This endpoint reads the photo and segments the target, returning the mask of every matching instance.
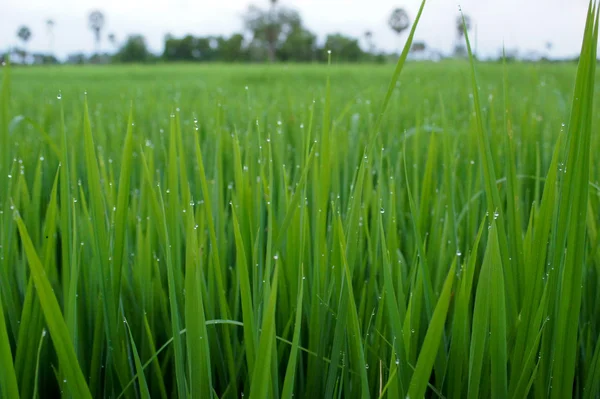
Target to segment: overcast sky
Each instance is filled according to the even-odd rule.
[[[33,34],[28,46],[29,51],[46,51],[52,47],[55,54],[62,57],[69,53],[82,51],[89,52],[94,48],[94,37],[87,24],[87,16],[91,10],[98,9],[105,13],[106,21],[103,35],[102,50],[112,50],[106,36],[113,32],[120,42],[130,33],[143,33],[153,52],[162,52],[164,35],[169,32],[177,36],[189,33],[196,35],[229,34],[243,30],[241,17],[250,3],[267,6],[268,0],[108,0],[2,0],[0,8],[0,51],[19,44],[16,33],[20,25],[28,25]],[[463,11],[472,17],[478,52],[483,55],[496,55],[504,42],[507,49],[518,49],[522,54],[531,51],[545,52],[545,43],[552,42],[551,56],[564,56],[575,55],[579,52],[588,4],[588,0],[428,0],[421,22],[417,29],[416,39],[426,41],[429,46],[448,53],[456,42],[455,18],[460,4]],[[302,15],[305,25],[317,34],[321,42],[327,33],[340,32],[362,38],[365,30],[372,30],[377,47],[388,51],[398,49],[406,38],[406,34],[399,38],[387,27],[387,18],[394,8],[400,6],[407,10],[412,20],[417,12],[421,0],[280,0],[280,4],[297,9]],[[49,17],[56,22],[51,41],[45,22]]]

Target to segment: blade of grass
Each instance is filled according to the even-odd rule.
[[[252,375],[252,380],[250,386],[250,398],[266,398],[271,386],[269,379],[271,372],[271,358],[273,350],[273,338],[275,334],[275,321],[278,283],[278,267],[276,264],[273,276],[273,281],[266,309],[265,310],[262,325],[262,330],[259,341],[258,352],[262,355],[257,358],[255,370]]]
[[[560,196],[558,232],[553,262],[560,267],[559,276],[560,282],[556,305],[555,330],[553,349],[551,398],[563,398],[572,395],[575,375],[578,335],[578,330],[582,293],[581,281],[585,259],[586,231],[586,220],[590,167],[590,144],[592,129],[592,122],[598,37],[599,11],[596,4],[590,2],[580,59],[578,67],[567,142],[566,167],[568,171],[565,175]]]
[[[17,380],[15,372],[9,338],[6,327],[3,309],[2,297],[0,294],[0,367],[2,371],[0,374],[0,392],[2,393],[2,397],[11,398],[19,398],[19,392]]]
[[[445,281],[439,298],[433,313],[418,359],[410,384],[408,392],[408,397],[413,398],[420,398],[424,396],[438,351],[439,346],[442,341],[447,314],[450,303],[451,296],[456,266],[456,258],[449,271]]]
[[[15,213],[15,216],[21,239],[26,253],[31,272],[38,294],[47,325],[59,359],[62,371],[66,377],[68,382],[67,386],[74,396],[80,398],[91,398],[92,397],[78,362],[77,357],[70,338],[67,326],[62,316],[59,305],[51,286],[47,278],[41,262],[38,256],[24,224],[19,215]]]

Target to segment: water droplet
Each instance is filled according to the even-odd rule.
[[[276,260],[278,260],[278,254],[274,255],[273,259]]]
[[[384,208],[381,208],[380,211],[381,214],[384,214],[385,212]]]
[[[367,364],[365,364],[365,368],[368,369],[369,369],[369,365]]]
[[[39,157],[40,161],[44,161],[45,160],[44,156],[40,156],[40,159]]]
[[[494,211],[493,216],[495,221],[499,216],[499,212],[498,211]]]
[[[457,248],[456,255],[456,256],[460,257],[462,254],[462,252],[458,249]]]
[[[60,90],[59,91],[57,95],[57,99],[60,100],[62,99],[62,94]]]

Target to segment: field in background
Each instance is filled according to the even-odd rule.
[[[388,66],[198,66],[192,65],[88,67],[13,68],[1,108],[6,110],[0,198],[0,297],[6,331],[0,316],[0,367],[14,363],[14,380],[22,397],[66,395],[103,397],[208,397],[213,393],[220,397],[313,397],[473,397],[563,397],[574,391],[577,397],[598,397],[600,386],[600,208],[600,137],[585,124],[599,125],[600,102],[588,106],[579,121],[570,120],[577,65],[476,64],[480,103],[475,102],[469,62],[407,63],[391,95],[386,115],[377,123],[393,69]],[[592,68],[575,95],[582,102],[594,93]],[[581,294],[580,314],[571,320],[562,305],[576,303]],[[10,393],[10,372],[5,372],[2,394]]]

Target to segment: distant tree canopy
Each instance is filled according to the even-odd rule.
[[[245,61],[247,58],[243,44],[244,39],[241,34],[235,34],[228,38],[219,36],[197,37],[189,35],[179,39],[169,35],[165,38],[165,46],[163,54],[164,59],[170,61],[221,61],[230,62]]]
[[[265,61],[304,62],[326,61],[326,50],[332,50],[334,61],[345,62],[355,62],[373,60],[381,61],[375,54],[371,54],[362,50],[359,44],[359,39],[339,34],[327,35],[324,45],[320,47],[317,41],[317,36],[305,27],[300,16],[296,11],[273,4],[270,9],[264,10],[254,6],[249,7],[246,14],[243,18],[247,36],[238,33],[228,37],[219,36],[197,37],[190,35],[181,38],[177,38],[170,35],[166,35],[164,50],[162,57],[165,61],[238,62],[250,61],[259,62]]]
[[[424,52],[426,49],[426,43],[422,41],[414,41],[411,48],[411,51],[416,53],[420,52]]]
[[[115,61],[126,63],[133,62],[146,62],[152,59],[152,55],[148,49],[146,43],[145,38],[141,35],[132,35],[127,38],[125,43],[114,56]]]
[[[301,17],[297,11],[288,8],[275,6],[275,2],[271,2],[271,9],[265,10],[258,7],[251,5],[243,18],[245,27],[252,37],[252,42],[251,47],[265,50],[268,60],[272,62],[275,61],[277,52],[286,41],[289,35],[296,31],[303,30]]]
[[[277,58],[282,61],[287,62],[306,62],[315,61],[317,49],[316,35],[299,25],[298,25],[289,33],[277,51]]]
[[[383,63],[394,59],[395,55],[377,50],[374,41],[374,33],[368,29],[358,38],[339,33],[332,33],[319,40],[316,34],[306,27],[298,11],[281,5],[278,0],[269,0],[264,7],[250,5],[241,17],[243,24],[243,31],[227,36],[218,35],[200,36],[189,34],[182,37],[165,35],[163,53],[157,56],[150,51],[143,35],[136,34],[119,41],[113,31],[103,36],[106,25],[106,16],[101,10],[95,10],[89,13],[87,18],[88,26],[94,35],[95,51],[92,55],[79,53],[68,55],[66,63],[141,63],[159,60],[170,62],[293,62],[297,63],[310,62],[326,62],[330,50],[332,62],[372,62]],[[48,54],[39,53],[28,57],[27,44],[32,35],[31,30],[25,26],[20,27],[17,33],[23,47],[12,49],[13,54],[24,63],[32,62],[38,64],[58,62],[52,55],[52,45],[54,20],[46,19],[46,25],[48,30],[49,50]],[[404,8],[394,8],[388,16],[387,24],[399,37],[411,26],[411,19]],[[458,41],[453,55],[462,57],[466,52],[462,40],[472,24],[470,17],[460,15],[455,20],[455,30]],[[411,53],[418,57],[427,57],[431,54],[442,54],[421,41],[415,41],[411,47]],[[102,38],[107,39],[113,49],[112,54],[100,51]],[[552,49],[551,44],[547,44],[547,53]]]
[[[332,51],[332,59],[350,62],[357,62],[365,59],[366,55],[360,47],[357,39],[343,35],[339,33],[327,35],[324,47],[324,49]]]

